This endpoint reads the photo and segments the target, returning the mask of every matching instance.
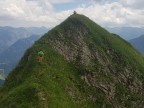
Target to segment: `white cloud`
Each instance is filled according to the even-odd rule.
[[[59,4],[66,3],[73,2],[73,0],[49,0],[50,3],[55,4]]]
[[[103,26],[131,26],[144,27],[144,9],[139,7],[140,8],[136,8],[136,3],[142,3],[142,0],[133,0],[132,4],[130,1],[132,0],[128,0],[127,3],[123,4],[125,3],[123,2],[127,0],[120,0],[120,2],[117,2],[117,0],[113,0],[114,2],[111,0],[108,2],[105,0],[95,0],[95,3],[87,7],[83,7],[76,9],[81,13],[83,13],[92,19],[99,24]],[[144,6],[144,1],[143,4]],[[131,6],[134,5],[135,5],[135,6]]]
[[[95,2],[95,3],[106,4],[116,2],[117,2],[127,7],[138,8],[144,8],[143,5],[144,7],[144,0],[91,0]]]
[[[61,4],[66,3],[73,2],[73,0],[27,0],[25,1],[38,2],[48,2],[54,4]]]
[[[49,26],[54,26],[66,18],[66,16],[68,16],[69,11],[64,11],[60,13],[55,12],[54,9],[53,4],[57,4],[73,2],[73,0],[38,0],[7,0],[3,1],[0,1],[0,25],[3,26],[7,26],[5,25],[12,26]]]
[[[0,0],[0,25],[5,26],[5,25],[14,26],[47,26],[49,27],[57,25],[59,23],[69,16],[73,11],[74,10],[78,11],[78,13],[84,14],[99,24],[103,26],[135,26],[144,27],[144,7],[143,9],[144,1],[142,0],[90,0],[90,1],[89,5],[85,4],[81,4],[80,6],[75,9],[71,10],[70,9],[68,10],[57,12],[55,10],[54,4],[62,5],[63,3],[67,3],[78,2],[75,0],[4,0],[2,1]]]
[[[16,22],[16,25],[19,26],[19,25],[22,26],[22,24],[18,23],[17,22],[17,21],[21,21],[21,23],[25,23],[30,22],[35,23],[33,22],[42,23],[46,20],[49,20],[45,22],[53,22],[51,23],[55,22],[55,19],[54,19],[50,17],[51,13],[53,13],[53,7],[51,3],[46,0],[37,1],[33,1],[29,0],[30,1],[20,0],[6,0],[4,1],[0,1],[0,9],[1,13],[0,14],[0,19],[3,16],[8,17],[14,20],[15,18]],[[7,21],[11,22],[12,21],[8,20],[3,19],[3,22],[7,22]]]

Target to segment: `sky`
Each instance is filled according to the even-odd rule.
[[[23,27],[36,27],[38,26],[53,27],[57,25],[63,21],[69,16],[73,13],[74,9],[77,13],[86,15],[88,17],[94,21],[98,24],[104,27],[144,27],[144,0],[0,0],[0,26],[4,26]]]

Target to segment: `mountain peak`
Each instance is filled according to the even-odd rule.
[[[93,21],[86,16],[81,14],[76,13],[71,15],[64,21],[76,21],[74,22],[79,21],[85,23],[87,22],[91,22],[95,23]]]
[[[142,95],[144,91],[142,86],[144,81],[144,77],[143,73],[144,69],[144,61],[142,56],[129,44],[122,39],[116,35],[111,34],[88,18],[82,15],[77,14],[73,14],[62,23],[51,30],[35,43],[31,48],[27,50],[23,57],[15,69],[11,73],[8,77],[0,93],[0,108],[7,107],[13,107],[18,108],[25,107],[30,108],[28,107],[37,108],[35,107],[43,108],[52,107],[67,108],[78,108],[82,107],[89,108],[98,108],[107,107],[111,108],[134,107],[142,107],[144,104],[142,102],[144,98]],[[38,55],[37,53],[42,50],[44,53],[43,61],[40,63],[37,61]]]

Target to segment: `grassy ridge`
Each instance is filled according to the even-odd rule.
[[[84,99],[85,91],[83,94],[83,91],[79,91],[77,87],[80,85],[81,87],[84,83],[80,81],[78,76],[79,76],[75,68],[71,67],[68,62],[64,60],[62,56],[56,53],[50,46],[46,46],[41,43],[37,42],[32,48],[30,52],[28,50],[27,52],[34,54],[28,64],[26,64],[26,66],[20,70],[18,68],[18,67],[9,75],[8,80],[5,85],[2,91],[3,93],[1,96],[1,105],[4,106],[8,104],[12,107],[19,108],[27,107],[28,108],[35,108],[40,107],[47,106],[47,102],[49,107],[55,108],[59,107],[63,108],[67,107],[68,108],[81,106],[81,105],[73,103],[67,91],[69,88],[75,91],[76,99],[73,100],[78,101],[80,101]],[[36,60],[36,56],[37,52],[42,48],[45,53],[45,60],[43,64],[39,64]],[[94,103],[84,102],[81,103],[85,106],[93,106]],[[87,89],[90,90],[88,86],[84,85],[83,89]],[[24,64],[23,59],[26,59],[25,56],[22,60],[22,64],[23,62]],[[21,73],[17,73],[17,69],[20,72]],[[40,98],[44,98],[44,100],[40,100]],[[8,90],[10,92],[7,94]],[[4,95],[5,94],[4,98],[2,95]],[[20,64],[18,65],[21,65],[21,61]],[[6,100],[8,99],[9,101]]]
[[[121,80],[118,75],[126,72],[125,68],[130,68],[130,75],[132,78],[140,80],[142,83],[144,80],[143,76],[144,68],[144,61],[142,56],[129,44],[117,36],[108,32],[95,23],[84,16],[76,14],[71,16],[65,21],[61,24],[48,32],[29,49],[28,49],[19,63],[15,69],[11,72],[6,81],[0,92],[0,108],[8,108],[6,107],[15,108],[78,108],[99,108],[103,107],[110,108],[115,107],[115,105],[121,105],[125,107],[133,107],[133,101],[137,102],[143,99],[140,92],[133,92],[127,87],[127,83],[120,82]],[[68,34],[69,32],[78,39],[77,36],[82,36],[92,55],[95,56],[95,52],[99,53],[100,58],[97,58],[95,57],[89,65],[87,66],[80,64],[80,61],[74,62],[65,60],[65,57],[58,53],[50,43],[49,44],[50,40],[54,40],[58,41],[61,39],[63,39],[64,44],[69,46],[71,49],[75,49],[74,44],[76,43]],[[97,87],[97,84],[102,84],[108,86],[113,84],[116,91],[112,99],[110,101],[104,92],[100,87]],[[42,64],[37,63],[37,54],[41,49],[44,53],[44,60]],[[91,77],[87,76],[87,81],[80,78],[85,75],[90,75]],[[101,58],[105,62],[103,65],[99,60],[97,60]],[[104,65],[106,63],[110,65],[112,68],[108,69],[108,67]],[[61,33],[63,37],[59,37],[59,33]],[[84,30],[85,34],[79,30]],[[91,79],[94,77],[96,79]],[[110,53],[107,52],[110,51]],[[91,83],[89,84],[87,82]]]

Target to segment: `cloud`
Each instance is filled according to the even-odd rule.
[[[144,0],[91,0],[94,1],[96,3],[107,4],[117,2],[125,6],[126,7],[139,8],[144,8],[143,6],[144,4]]]
[[[55,22],[55,19],[52,19],[50,16],[52,12],[53,14],[53,5],[49,2],[46,0],[32,0],[34,1],[30,0],[29,1],[23,0],[7,0],[3,1],[0,1],[0,12],[1,10],[0,17],[1,15],[0,19],[4,22],[10,21],[5,19],[2,20],[2,16],[6,16],[8,17],[16,20],[17,23],[17,21],[21,21],[21,23],[25,22],[30,22],[34,23],[35,22],[40,23],[38,22],[43,23],[45,19],[50,20],[46,22],[53,22],[51,23]],[[20,23],[18,24],[16,23],[16,25],[19,25]]]
[[[77,1],[75,0],[4,0],[2,1],[0,0],[0,25],[7,26],[5,25],[12,26],[43,26],[52,27],[60,23],[61,22],[76,10],[78,13],[83,14],[89,17],[97,23],[103,26],[131,26],[144,27],[144,7],[143,9],[144,1],[142,0],[90,0],[88,4],[84,3],[83,4],[79,4],[77,8],[56,12],[55,9],[55,5],[63,5],[69,3],[77,3]]]
[[[140,9],[144,9],[144,0],[121,0],[121,3],[126,6],[128,7]]]
[[[36,2],[48,2],[54,4],[61,4],[66,3],[73,2],[73,0],[27,0],[25,1]]]
[[[50,3],[55,4],[60,4],[73,2],[73,0],[49,0]]]
[[[93,2],[90,6],[86,7],[81,7],[77,9],[78,12],[83,13],[92,19],[99,24],[103,26],[131,26],[140,27],[144,27],[144,8],[142,7],[137,7],[141,5],[138,4],[140,3],[144,5],[144,2],[141,0],[127,0],[127,3],[126,0],[119,0],[119,3],[118,0],[108,0],[110,1],[104,0],[93,0]]]

